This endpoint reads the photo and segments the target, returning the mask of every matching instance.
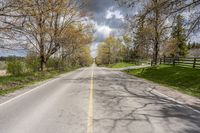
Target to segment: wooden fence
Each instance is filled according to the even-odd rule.
[[[164,58],[160,58],[160,64],[171,64],[175,66],[178,65],[182,66],[191,67],[195,68],[200,69],[200,58],[194,58],[190,57],[186,58],[178,58],[166,57],[162,57]]]

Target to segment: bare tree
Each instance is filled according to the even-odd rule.
[[[200,7],[200,0],[192,0],[194,1],[188,0],[184,0],[186,1],[180,0],[141,0],[115,0],[118,1],[120,5],[127,5],[128,8],[132,7],[139,6],[141,10],[140,10],[139,15],[133,19],[129,20],[129,22],[134,23],[136,23],[131,25],[135,28],[130,28],[133,32],[131,33],[135,33],[136,29],[134,26],[136,25],[137,27],[137,22],[135,21],[140,21],[140,23],[145,23],[149,26],[152,26],[154,29],[154,37],[153,41],[154,46],[153,59],[154,63],[157,64],[158,60],[160,46],[165,42],[168,29],[169,29],[173,26],[174,22],[175,19],[177,15],[184,12],[193,13],[190,20],[188,24],[189,26],[188,35],[195,31],[199,31],[200,17],[200,12],[198,8]]]
[[[50,57],[58,51],[61,47],[60,40],[59,42],[60,36],[67,28],[73,24],[75,25],[80,22],[84,21],[85,14],[81,13],[80,9],[83,3],[78,0],[51,0],[53,1],[45,0],[9,0],[5,2],[4,0],[0,8],[3,12],[0,14],[2,18],[1,24],[2,23],[4,29],[9,29],[9,33],[6,31],[4,31],[3,37],[8,37],[21,42],[25,42],[28,49],[32,50],[38,53],[40,59],[41,69],[42,71],[44,68],[44,66]]]
[[[168,6],[168,0],[149,0],[145,2],[141,2],[142,6],[142,10],[134,17],[133,18],[134,21],[128,21],[130,22],[130,26],[132,26],[133,27],[129,29],[132,29],[134,34],[138,33],[137,30],[139,30],[147,28],[147,27],[151,29],[152,35],[152,37],[147,37],[151,40],[148,41],[153,43],[153,61],[156,65],[158,61],[160,47],[163,42],[167,37],[166,35],[167,30],[172,26],[167,23],[167,20],[170,21],[170,15]],[[133,6],[139,2],[140,1],[135,0],[132,1],[128,3],[129,6]],[[150,42],[149,45],[151,44]],[[139,25],[139,29],[138,27]]]

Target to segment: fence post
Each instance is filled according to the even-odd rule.
[[[194,58],[193,67],[194,69],[196,66],[196,58]]]
[[[166,56],[164,56],[164,65],[166,61],[166,59],[165,61]]]
[[[174,57],[173,60],[173,66],[175,66],[176,62],[175,63],[176,59]]]

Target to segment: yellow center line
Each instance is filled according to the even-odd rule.
[[[93,92],[94,84],[93,80],[94,76],[93,68],[92,66],[92,71],[90,85],[89,101],[89,103],[88,116],[87,129],[87,133],[93,133]]]

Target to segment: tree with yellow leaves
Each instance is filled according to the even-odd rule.
[[[98,53],[97,58],[96,60],[97,64],[110,64],[123,61],[123,60],[125,56],[125,46],[117,39],[111,36],[109,37],[99,45],[98,49]]]
[[[43,71],[45,65],[51,56],[60,50],[62,46],[62,39],[63,35],[69,36],[70,32],[67,32],[72,25],[75,27],[79,27],[84,20],[83,19],[86,14],[82,13],[80,9],[84,1],[74,0],[8,0],[4,5],[12,3],[7,10],[11,9],[11,12],[2,14],[3,17],[5,18],[3,23],[8,27],[10,27],[10,35],[21,41],[26,42],[27,49],[28,49],[37,53],[39,57],[40,61],[40,69]],[[79,40],[79,37],[77,33],[76,39]],[[71,41],[73,40],[68,40]]]

